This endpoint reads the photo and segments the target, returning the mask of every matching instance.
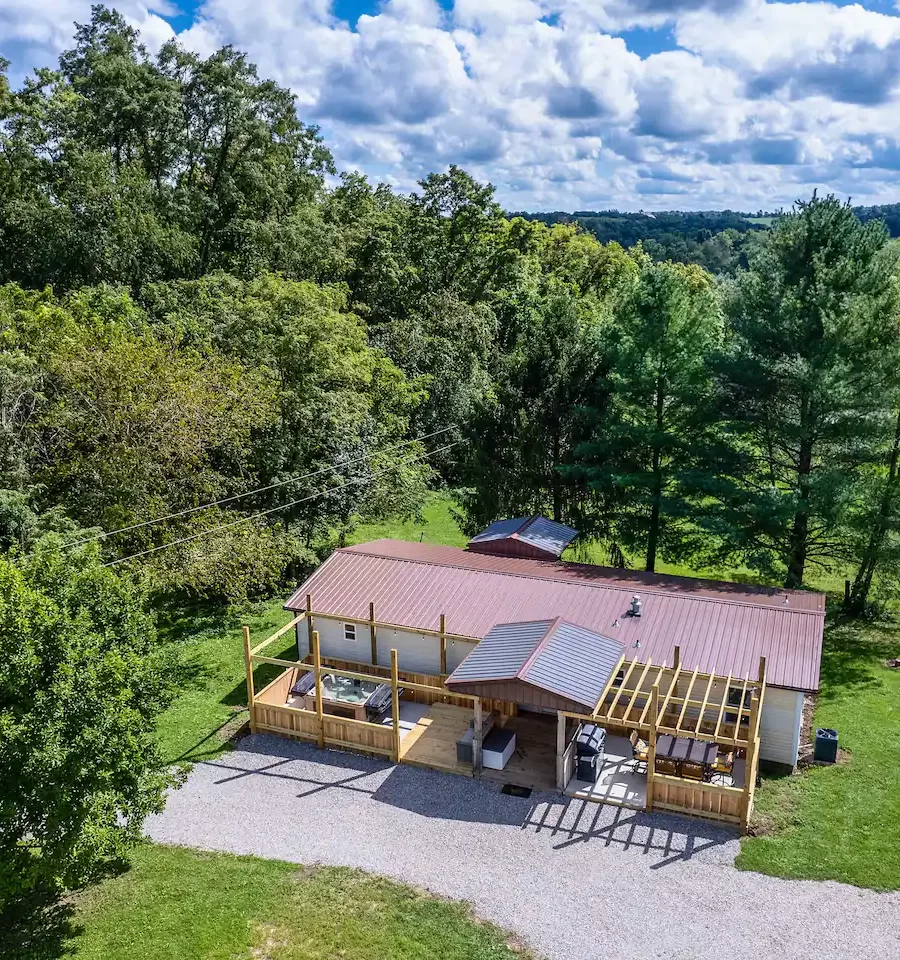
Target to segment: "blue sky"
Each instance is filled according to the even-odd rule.
[[[259,70],[295,92],[300,118],[319,125],[342,169],[356,169],[407,191],[426,173],[457,163],[496,186],[499,198],[509,209],[632,209],[775,208],[820,188],[863,203],[898,202],[897,172],[900,168],[900,11],[892,0],[796,2],[761,0],[232,0],[210,0],[189,4],[172,0],[120,0],[116,4],[152,49],[171,36],[203,55],[228,42],[248,51]],[[71,41],[72,23],[90,18],[90,0],[0,0],[0,53],[11,61],[10,78],[16,85],[33,65],[51,65]]]

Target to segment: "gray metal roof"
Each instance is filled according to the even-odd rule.
[[[500,624],[493,627],[466,657],[447,681],[513,680],[517,677],[553,624],[553,620]]]
[[[471,539],[469,544],[481,544],[493,541],[516,539],[559,557],[566,548],[578,535],[578,531],[572,528],[540,516],[533,516],[501,520],[497,521]]]
[[[447,680],[446,684],[519,680],[593,708],[624,654],[624,644],[558,618],[556,620],[500,624],[491,629]]]
[[[622,643],[566,621],[559,621],[533,660],[522,673],[521,679],[550,692],[578,701],[593,709],[624,654],[625,649]]]

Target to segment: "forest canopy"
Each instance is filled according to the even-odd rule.
[[[830,196],[807,199],[784,212],[504,214],[491,187],[455,167],[428,175],[409,195],[337,167],[319,130],[298,116],[294,98],[230,46],[202,58],[170,41],[151,54],[119,14],[98,5],[54,70],[39,69],[16,90],[0,79],[0,454],[3,464],[0,535],[7,549],[26,553],[49,531],[76,531],[155,590],[237,599],[273,591],[311,566],[364,519],[415,515],[434,485],[452,487],[463,526],[470,532],[501,516],[540,511],[577,527],[618,565],[688,562],[697,570],[736,563],[796,587],[821,568],[855,571],[854,605],[864,609],[873,589],[889,589],[897,567],[898,377],[896,210],[854,209]]]

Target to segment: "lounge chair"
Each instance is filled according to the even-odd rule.
[[[377,723],[390,709],[392,698],[392,687],[390,683],[383,683],[378,686],[369,697],[365,703],[366,717],[369,722]],[[402,696],[403,692],[402,687],[398,691],[398,696]]]
[[[745,784],[746,772],[746,759],[742,757],[734,759],[731,771],[732,783],[734,787],[743,788]]]
[[[290,690],[290,694],[294,696],[306,696],[313,688],[315,684],[315,675],[313,671],[305,671],[302,675],[294,684]]]

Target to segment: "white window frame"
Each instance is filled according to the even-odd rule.
[[[345,622],[343,625],[344,637],[345,642],[350,642],[354,643],[358,642],[357,625],[353,623],[349,623]]]

